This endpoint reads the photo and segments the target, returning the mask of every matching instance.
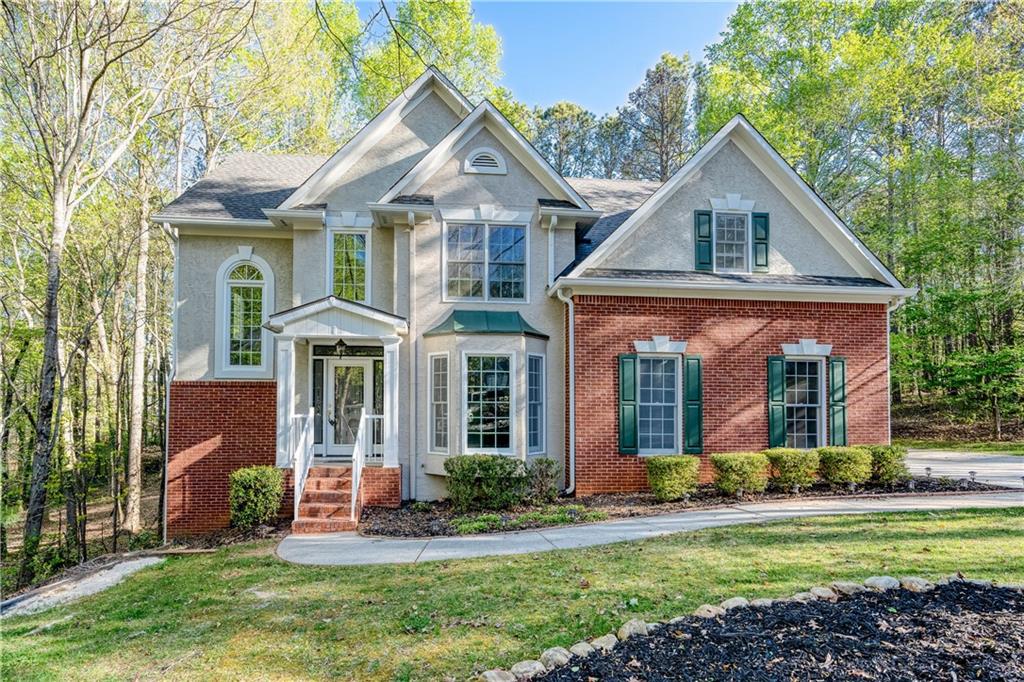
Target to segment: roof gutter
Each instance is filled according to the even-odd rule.
[[[150,217],[152,222],[163,223],[170,225],[186,225],[220,227],[233,227],[274,229],[275,225],[271,220],[265,219],[206,218],[191,216],[179,216],[159,214],[155,214]]]

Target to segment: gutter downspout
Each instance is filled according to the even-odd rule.
[[[419,405],[419,393],[416,389],[418,382],[418,348],[415,310],[416,306],[416,273],[415,269],[416,257],[416,234],[414,221],[410,221],[407,231],[409,238],[409,264],[407,269],[409,277],[409,298],[410,384],[413,388],[411,392],[411,405],[410,416],[411,426],[409,439],[411,452],[410,463],[410,500],[416,500],[418,471],[419,471],[417,418]]]
[[[575,329],[573,293],[571,289],[566,290],[559,288],[556,292],[557,297],[568,306],[568,358],[569,388],[569,483],[564,492],[568,494],[573,494],[576,486],[575,477],[575,451],[576,447],[575,430]]]
[[[165,222],[162,226],[164,231],[172,241],[173,256],[172,277],[173,296],[172,309],[172,337],[168,375],[166,381],[164,413],[165,417],[164,432],[163,473],[162,508],[160,512],[162,516],[162,531],[161,544],[166,545],[168,541],[168,519],[167,510],[168,502],[167,498],[170,433],[170,396],[172,384],[176,374],[178,329],[179,283],[179,240],[177,232],[170,224]]]

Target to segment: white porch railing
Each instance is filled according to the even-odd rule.
[[[383,415],[368,415],[363,408],[360,414],[359,425],[356,432],[353,449],[352,460],[352,478],[350,518],[355,522],[362,472],[367,463],[383,462],[383,452],[381,443],[383,435]]]
[[[300,502],[313,459],[314,443],[314,411],[311,407],[307,415],[297,415],[292,418],[290,426],[290,440],[293,457],[294,501],[294,511],[293,518],[298,518]]]

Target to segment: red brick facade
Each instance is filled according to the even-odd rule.
[[[174,381],[170,388],[169,429],[166,508],[168,537],[176,537],[206,533],[229,526],[228,477],[236,469],[253,465],[274,465],[276,456],[276,384],[272,381]],[[293,508],[291,470],[285,470],[285,496],[281,509],[282,516],[291,517]]]
[[[373,506],[396,508],[401,505],[402,498],[401,481],[402,483],[401,467],[365,467],[362,471],[362,477],[360,483],[360,502],[362,507]]]
[[[618,355],[634,352],[633,340],[649,340],[656,335],[687,341],[687,353],[703,356],[704,453],[763,449],[768,446],[767,401],[767,356],[781,354],[781,345],[809,337],[833,346],[832,354],[847,358],[847,432],[849,444],[874,444],[888,442],[888,375],[886,306],[881,304],[826,303],[598,296],[575,297],[576,493],[582,495],[647,488],[644,458],[618,454]],[[710,476],[706,457],[701,467],[705,480]]]

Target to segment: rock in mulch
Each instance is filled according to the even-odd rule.
[[[716,618],[689,617],[669,623],[650,636],[629,638],[610,651],[572,660],[571,665],[557,668],[540,679],[557,681],[699,680],[874,680],[884,682],[908,680],[1024,680],[1024,593],[1012,589],[977,585],[964,581],[956,581],[922,592],[894,589],[840,596],[837,601],[781,602],[761,608],[736,608]]]

